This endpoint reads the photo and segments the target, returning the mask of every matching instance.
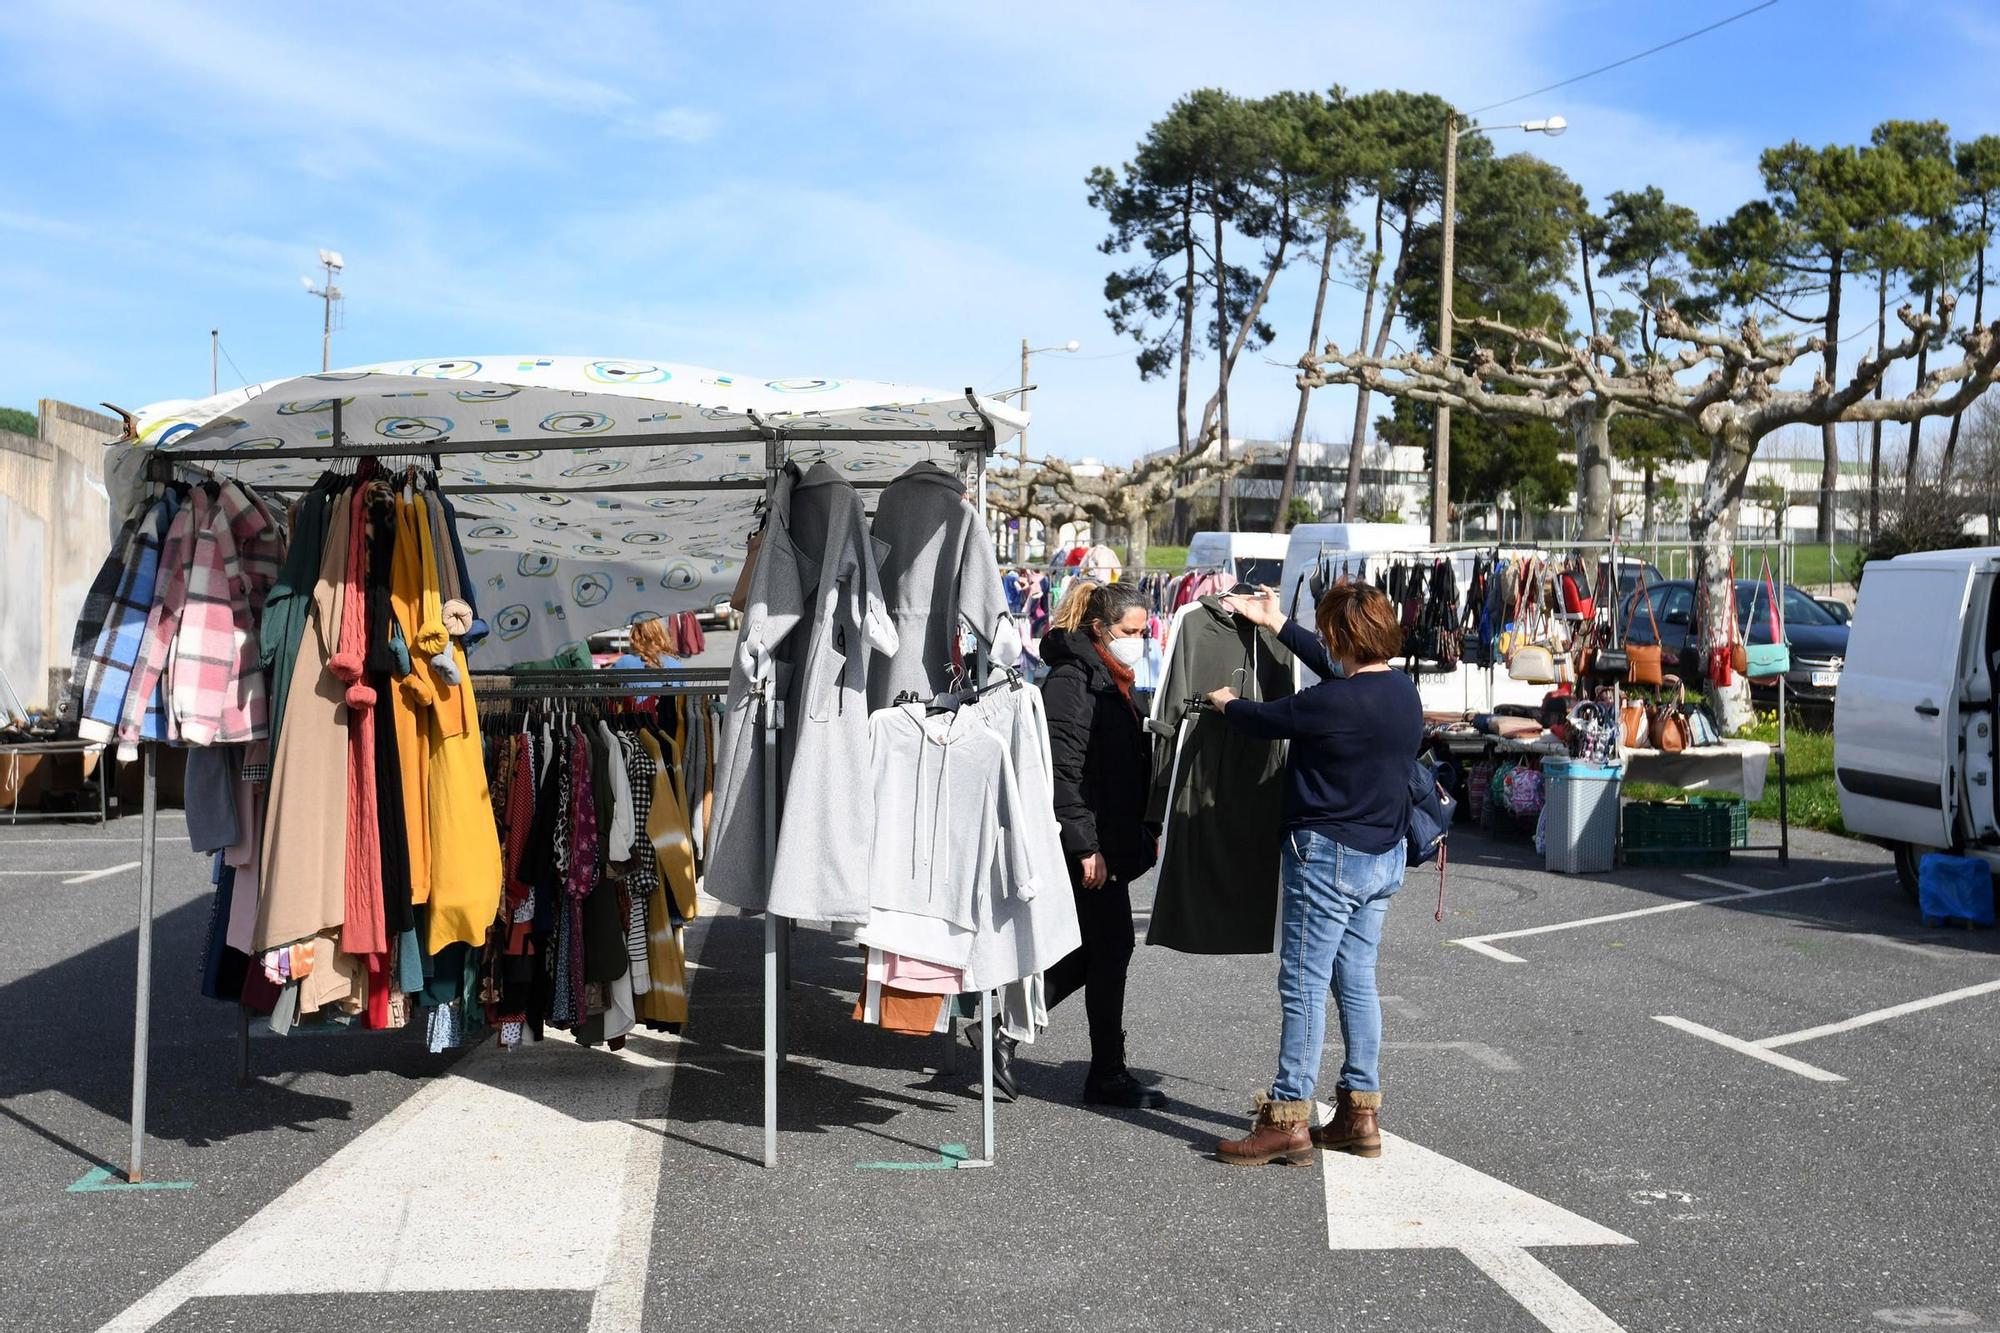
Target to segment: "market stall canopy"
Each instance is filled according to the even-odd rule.
[[[473,659],[484,670],[547,657],[646,610],[670,614],[726,600],[763,497],[769,442],[782,439],[789,457],[806,465],[823,460],[859,484],[886,482],[925,458],[950,466],[957,447],[997,445],[1026,425],[1026,414],[991,398],[881,382],[815,378],[767,379],[666,362],[579,357],[483,356],[382,363],[258,384],[201,400],[161,402],[134,413],[132,448],[114,451],[106,470],[117,502],[141,482],[145,457],[177,454],[266,490],[303,489],[324,471],[331,451],[435,460],[441,485],[451,494],[484,618],[493,630]]]

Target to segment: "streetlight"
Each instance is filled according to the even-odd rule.
[[[322,372],[330,370],[330,337],[333,327],[334,308],[343,298],[343,292],[333,283],[334,276],[344,268],[344,261],[340,252],[322,248],[318,252],[319,261],[323,268],[325,276],[323,285],[315,287],[312,277],[302,276],[300,280],[304,288],[312,296],[323,301]]]
[[[1040,348],[1031,348],[1025,337],[1021,345],[1021,374],[1020,405],[1025,412],[1030,388],[1030,360],[1032,355],[1046,353],[1076,353],[1080,348],[1080,342],[1073,339],[1064,344]],[[1024,565],[1027,560],[1029,519],[1024,516],[1018,519],[1015,546],[1015,563]],[[1018,455],[1021,481],[1024,488],[1024,506],[1026,501],[1025,490],[1028,464],[1027,443],[1027,429],[1025,424],[1018,435]]]
[[[1557,116],[1508,124],[1459,126],[1457,112],[1449,112],[1447,118],[1444,190],[1442,205],[1442,229],[1439,355],[1446,361],[1450,359],[1453,327],[1453,264],[1455,228],[1456,153],[1460,135],[1512,129],[1558,137],[1568,128],[1565,117]],[[1434,462],[1432,473],[1432,541],[1440,544],[1448,541],[1450,407],[1441,403],[1436,407]]]

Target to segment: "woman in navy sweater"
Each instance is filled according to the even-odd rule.
[[[1228,723],[1256,736],[1291,741],[1285,780],[1279,983],[1282,1019],[1278,1072],[1268,1095],[1259,1094],[1256,1121],[1248,1138],[1219,1143],[1218,1157],[1231,1165],[1308,1164],[1315,1145],[1371,1158],[1379,1155],[1381,1014],[1374,973],[1389,898],[1402,886],[1409,810],[1409,768],[1422,740],[1422,709],[1414,683],[1387,662],[1402,651],[1402,629],[1386,594],[1361,583],[1330,588],[1316,606],[1317,636],[1282,615],[1273,592],[1224,600],[1229,611],[1270,629],[1322,681],[1285,699],[1262,703],[1239,699],[1226,687],[1208,696]],[[1307,1130],[1323,1052],[1328,989],[1338,1004],[1345,1051],[1334,1119],[1325,1127]]]

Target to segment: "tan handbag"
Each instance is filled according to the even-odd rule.
[[[1559,682],[1557,651],[1547,634],[1547,620],[1542,607],[1541,571],[1537,566],[1525,578],[1520,610],[1517,614],[1515,643],[1507,661],[1509,678],[1533,684],[1554,684]]]
[[[1673,703],[1662,702],[1652,710],[1650,733],[1653,748],[1664,753],[1680,753],[1689,748],[1691,743],[1690,731],[1684,712],[1686,693],[1684,684],[1675,679],[1676,697]]]
[[[1644,701],[1628,694],[1624,699],[1619,712],[1621,744],[1627,749],[1642,749],[1649,748],[1650,737],[1648,711]]]
[[[1652,628],[1653,642],[1649,644],[1633,643],[1628,637],[1624,648],[1628,658],[1627,683],[1632,685],[1658,687],[1664,685],[1663,651],[1660,645],[1660,631],[1642,571],[1639,578],[1634,598],[1645,607]]]

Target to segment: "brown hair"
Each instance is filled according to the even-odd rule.
[[[1086,623],[1092,596],[1100,586],[1094,581],[1080,578],[1073,583],[1052,616],[1051,623],[1054,628],[1071,631],[1083,628]]]
[[[1341,583],[1329,589],[1316,605],[1316,626],[1334,659],[1350,660],[1364,666],[1384,662],[1402,653],[1404,633],[1389,598],[1377,588],[1361,583]]]
[[[631,650],[649,667],[658,669],[670,654],[671,643],[668,637],[664,621],[657,617],[637,621],[630,626],[628,631]]]

